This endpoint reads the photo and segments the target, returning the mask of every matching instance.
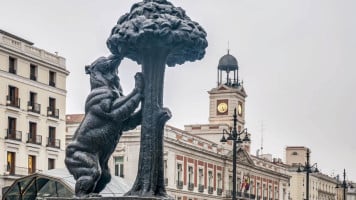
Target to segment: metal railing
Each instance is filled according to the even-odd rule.
[[[169,185],[168,184],[168,178],[165,178],[164,181],[165,186]]]
[[[38,81],[37,80],[37,76],[34,74],[30,74],[30,80]]]
[[[29,101],[28,102],[28,111],[40,114],[41,110],[41,106],[40,104]]]
[[[27,143],[36,144],[41,145],[42,143],[42,136],[40,135],[34,134],[32,133],[28,133],[28,138]]]
[[[194,183],[188,183],[188,190],[192,191],[193,189],[194,191]]]
[[[254,194],[250,194],[247,192],[236,192],[236,197],[242,197],[248,199],[256,199],[256,195]],[[226,190],[225,194],[227,198],[231,198],[233,193],[233,191],[231,190]],[[218,191],[219,189],[217,189],[217,193],[219,196]],[[258,196],[257,199],[259,198]],[[268,199],[263,199],[266,200]]]
[[[9,73],[16,74],[16,70],[15,67],[11,67],[10,65],[9,69]]]
[[[48,117],[59,118],[59,109],[55,109],[54,107],[54,109],[50,107],[47,107],[47,115]]]
[[[6,129],[6,134],[5,139],[20,141],[22,140],[22,133],[23,132],[12,129]]]
[[[221,188],[217,188],[217,195],[222,195],[222,189]]]
[[[213,193],[213,189],[215,188],[209,186],[208,189],[208,194],[212,194]]]
[[[177,189],[183,189],[183,181],[179,180],[176,181]]]
[[[204,192],[204,185],[199,184],[198,187],[198,192]]]
[[[49,81],[49,85],[53,87],[57,86],[55,85],[57,84],[53,81]]]
[[[16,166],[11,166],[11,164],[7,164],[9,165],[5,165],[5,172],[2,174],[0,175],[9,176],[23,176],[31,174],[37,172],[42,172],[42,170],[35,169],[29,170],[29,168]]]
[[[20,108],[20,98],[15,98],[11,96],[7,95],[6,98],[6,105],[9,106],[13,107]]]
[[[58,139],[51,138],[47,137],[47,147],[60,148],[60,140]]]

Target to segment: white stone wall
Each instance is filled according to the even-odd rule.
[[[69,73],[65,68],[65,59],[59,56],[50,53],[26,43],[15,39],[0,33],[0,84],[0,114],[0,188],[11,184],[14,179],[28,174],[28,155],[36,156],[36,171],[48,170],[48,158],[55,159],[55,168],[64,168],[65,131],[66,127],[65,122],[66,100],[66,78]],[[8,117],[16,118],[16,130],[22,132],[22,138],[20,141],[9,139],[5,139],[6,135],[6,129],[8,129]],[[10,85],[18,88],[18,98],[20,98],[20,107],[16,108],[7,105],[6,98],[8,94],[8,88]],[[42,144],[37,144],[27,143],[29,128],[29,122],[33,122],[37,123],[37,135],[42,136]],[[56,128],[56,139],[60,139],[60,148],[47,147],[48,129],[49,125]],[[30,98],[30,91],[37,93],[37,103],[41,105],[41,112],[38,114],[33,112],[29,112],[27,104]],[[7,153],[8,151],[16,153],[15,160],[15,175],[9,175],[6,169]],[[47,117],[47,108],[49,105],[49,97],[56,99],[56,109],[59,109],[59,118]],[[16,74],[9,73],[9,56],[15,58],[17,63]],[[37,65],[37,81],[30,80],[30,64]],[[49,86],[49,70],[56,72],[56,87]]]

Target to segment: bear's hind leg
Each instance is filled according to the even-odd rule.
[[[101,170],[99,164],[97,156],[86,152],[80,151],[72,146],[67,147],[65,163],[68,169],[73,175],[76,180],[75,191],[75,195],[78,197],[82,197],[87,196],[92,193],[101,174]]]
[[[108,167],[107,160],[106,163],[105,161],[101,167],[101,175],[99,180],[98,181],[94,190],[94,193],[100,193],[106,186],[110,181],[111,180],[111,176],[110,171]]]

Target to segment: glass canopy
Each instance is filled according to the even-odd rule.
[[[3,200],[38,200],[43,199],[46,197],[73,197],[74,193],[75,181],[72,175],[65,169],[54,169],[48,171],[36,173],[28,176],[23,177],[18,179],[10,186],[8,188],[3,195]],[[106,187],[100,194],[104,196],[114,197],[121,196],[131,188],[121,177],[113,176],[110,183]]]

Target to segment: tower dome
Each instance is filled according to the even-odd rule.
[[[238,68],[239,70],[237,59],[233,56],[229,54],[229,49],[227,53],[227,54],[221,57],[219,61],[218,68],[218,85],[223,84],[230,87],[237,87],[239,86],[238,73]],[[222,74],[226,74],[226,78],[223,78]],[[232,75],[229,74],[232,73]]]
[[[220,70],[227,71],[231,71],[238,70],[238,64],[237,59],[233,56],[229,54],[229,51],[227,54],[221,57],[219,61],[218,68]]]

